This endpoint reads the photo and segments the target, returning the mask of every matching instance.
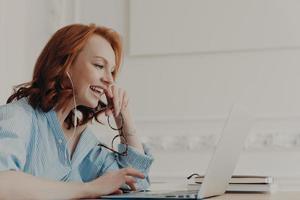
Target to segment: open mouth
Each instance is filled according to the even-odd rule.
[[[101,87],[97,86],[90,86],[90,88],[96,96],[100,98],[100,97],[103,93],[103,89]]]

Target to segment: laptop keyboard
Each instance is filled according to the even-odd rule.
[[[190,191],[184,190],[182,191],[175,191],[163,193],[158,193],[149,191],[145,192],[141,192],[131,193],[131,197],[133,195],[137,197],[155,197],[171,198],[186,199],[184,198],[192,199],[196,199],[198,193],[198,189],[197,191]]]
[[[138,191],[140,192],[133,191],[124,193],[120,195],[113,195],[103,196],[100,198],[109,199],[197,199],[198,190],[186,190],[167,192],[161,192],[151,191],[145,190],[147,191]]]
[[[176,191],[163,194],[159,194],[162,195],[163,195],[167,198],[194,198],[196,199],[198,191],[188,191],[184,190],[186,191]]]

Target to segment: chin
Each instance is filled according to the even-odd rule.
[[[97,107],[98,103],[98,101],[96,101],[94,102],[89,104],[89,107],[94,109],[95,108]]]
[[[91,108],[96,108],[98,104],[98,100],[94,99],[86,99],[85,104],[84,102],[84,106]]]

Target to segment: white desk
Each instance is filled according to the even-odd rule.
[[[298,188],[299,191],[286,191],[280,190],[280,188],[269,193],[227,193],[223,195],[215,197],[208,199],[215,200],[252,200],[250,199],[259,200],[298,200],[300,199],[300,188]],[[163,191],[167,190],[169,191],[174,189],[175,190],[183,190],[187,188],[187,183],[185,179],[183,178],[173,178],[159,177],[155,177],[157,178],[152,178],[152,184],[150,189],[153,191]],[[295,190],[295,188],[292,189]]]
[[[210,198],[213,200],[252,200],[250,199],[257,200],[299,200],[300,198],[300,191],[285,191],[287,192],[281,191],[277,191],[277,192],[266,194],[255,194],[239,193],[241,194],[235,193],[227,193],[221,196]]]

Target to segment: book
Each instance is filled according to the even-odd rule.
[[[226,190],[226,192],[271,192],[275,190],[276,186],[277,185],[271,184],[229,184]],[[189,183],[187,186],[187,190],[200,190],[198,189],[202,186],[201,185],[200,183]]]
[[[269,176],[263,176],[245,175],[236,175],[232,176],[229,183],[232,184],[269,184],[273,183],[273,178]],[[193,179],[194,183],[202,183],[204,178],[204,176],[198,176]]]
[[[228,187],[226,191],[229,192],[271,192],[277,186],[273,184],[273,178],[269,176],[264,176],[244,175],[235,175],[231,177]],[[204,176],[198,176],[194,178],[188,183],[187,188],[189,190],[198,190],[201,186],[202,183],[204,179]]]

